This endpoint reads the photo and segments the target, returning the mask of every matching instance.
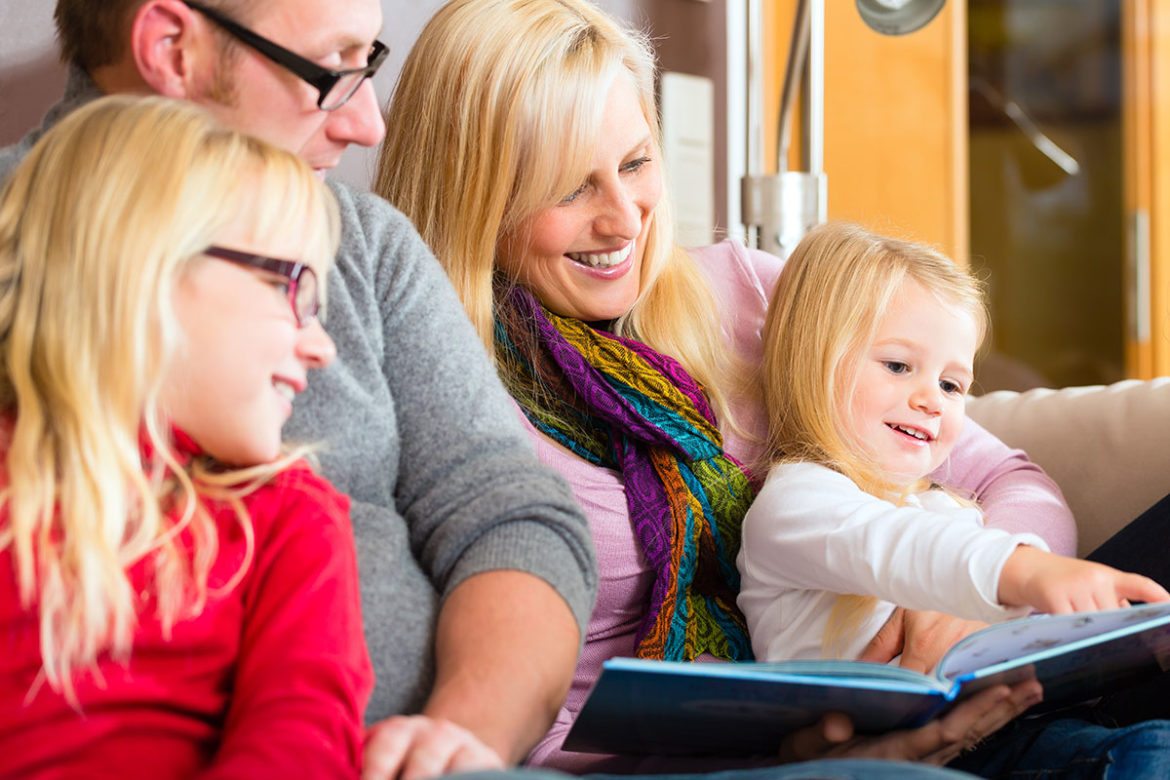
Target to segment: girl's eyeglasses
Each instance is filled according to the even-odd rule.
[[[288,279],[287,296],[298,326],[303,328],[317,316],[319,310],[318,281],[315,273],[311,267],[302,263],[263,256],[213,245],[202,251],[205,255],[240,265],[265,271]]]

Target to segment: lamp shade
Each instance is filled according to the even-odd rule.
[[[945,0],[856,0],[856,4],[861,17],[870,28],[884,35],[900,35],[914,32],[927,24],[935,17],[945,4]]]

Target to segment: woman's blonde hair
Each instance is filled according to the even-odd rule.
[[[380,157],[374,189],[409,216],[444,266],[489,353],[495,356],[493,275],[498,269],[496,253],[499,240],[538,211],[556,205],[586,179],[600,134],[604,106],[613,80],[623,73],[633,81],[657,151],[661,135],[654,98],[654,51],[644,35],[624,28],[586,0],[454,0],[444,5],[426,26],[407,59],[387,113],[387,135]],[[719,412],[727,413],[719,385],[727,365],[713,294],[691,257],[674,244],[668,205],[664,197],[655,210],[647,229],[638,300],[612,327],[617,334],[632,337],[680,361],[708,390]]]
[[[860,359],[873,340],[885,312],[906,281],[913,280],[945,304],[969,313],[977,326],[979,342],[984,338],[988,321],[981,283],[940,252],[923,245],[877,235],[853,224],[832,223],[815,228],[799,243],[785,265],[774,292],[763,331],[764,355],[761,367],[761,391],[768,422],[762,465],[768,467],[787,462],[815,462],[836,470],[873,495],[898,503],[925,485],[894,484],[866,454],[864,446],[848,437],[843,402],[855,392]],[[826,647],[835,645],[846,627],[856,624],[874,605],[874,598],[847,596],[837,601],[826,637]]]
[[[127,659],[142,597],[154,600],[165,630],[202,609],[208,592],[208,573],[219,549],[215,524],[198,497],[226,499],[236,507],[249,552],[230,588],[249,564],[252,526],[239,499],[289,463],[288,459],[232,472],[204,458],[185,465],[176,451],[160,397],[167,365],[180,358],[185,338],[172,306],[177,282],[203,252],[228,224],[247,217],[258,242],[291,233],[302,237],[303,257],[323,279],[339,240],[339,223],[331,193],[296,156],[222,127],[196,106],[157,98],[110,97],[77,110],[44,136],[0,191],[0,407],[6,416],[0,548],[13,555],[22,604],[39,609],[41,651],[46,682],[75,702],[72,675],[108,652],[116,659]],[[135,593],[127,571],[137,564],[147,566],[148,594]]]

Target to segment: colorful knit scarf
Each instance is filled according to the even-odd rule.
[[[499,287],[495,338],[504,380],[534,427],[591,463],[622,472],[631,519],[645,558],[655,573],[649,609],[637,632],[637,657],[688,661],[705,652],[732,661],[752,658],[744,620],[736,606],[739,578],[735,563],[740,544],[741,522],[754,494],[742,466],[722,451],[722,439],[703,388],[674,360],[634,340],[599,331],[580,321],[549,313],[523,287]]]

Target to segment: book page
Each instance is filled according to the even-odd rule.
[[[732,672],[741,671],[756,675],[771,675],[821,678],[856,679],[900,683],[915,687],[935,688],[945,691],[949,686],[939,680],[901,667],[861,661],[825,659],[821,660],[792,660],[777,662],[756,662],[736,664]]]
[[[978,632],[957,643],[940,662],[937,674],[942,679],[956,680],[966,675],[1007,664],[1026,663],[1028,658],[1052,656],[1097,637],[1140,629],[1142,624],[1155,625],[1162,622],[1170,622],[1170,602],[1092,613],[1077,613],[1057,616],[1039,615],[998,624]]]

